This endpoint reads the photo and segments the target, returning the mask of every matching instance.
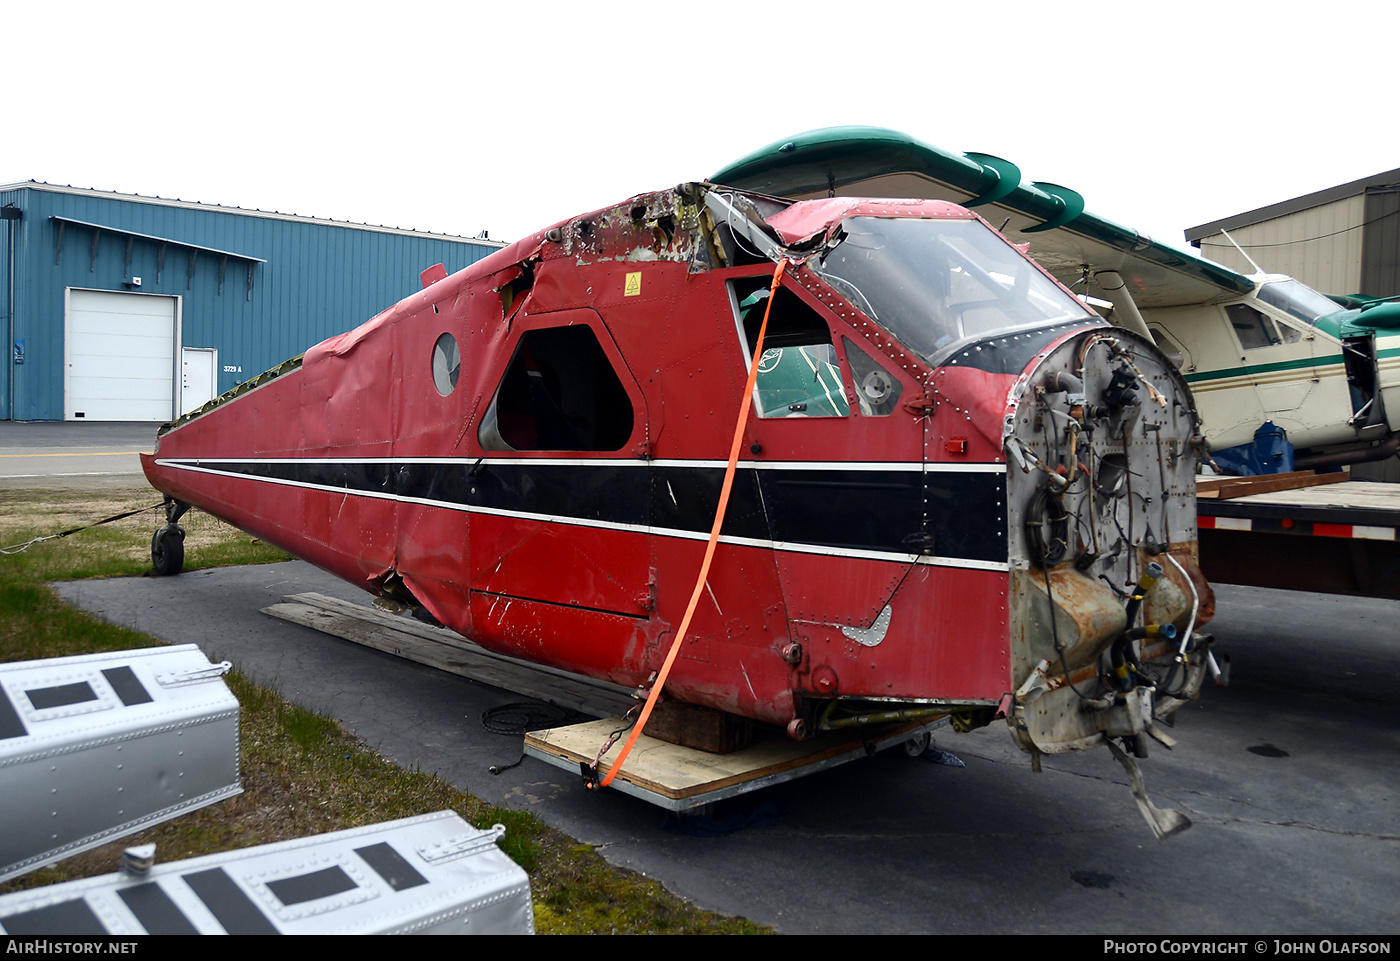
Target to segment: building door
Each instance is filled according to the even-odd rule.
[[[175,417],[176,375],[174,346],[177,341],[177,298],[120,292],[69,289],[65,322],[65,420],[167,421]]]
[[[182,368],[180,406],[180,413],[185,414],[202,406],[217,395],[217,350],[212,348],[182,348]]]

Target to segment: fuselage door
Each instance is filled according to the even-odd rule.
[[[471,547],[471,591],[502,599],[527,599],[581,610],[645,617],[648,611],[647,510],[648,462],[636,454],[647,423],[643,397],[598,314],[588,308],[521,316],[489,407],[473,429],[483,455],[473,469],[471,496],[474,508]]]
[[[785,282],[774,297],[749,419],[751,469],[759,489],[790,619],[859,630],[874,630],[893,593],[912,566],[922,532],[923,473],[921,424],[901,408],[900,397],[913,391],[912,384],[894,373],[890,363],[799,284]],[[769,276],[733,279],[729,285],[744,362],[749,362],[767,301]]]
[[[1239,345],[1240,356],[1265,418],[1286,430],[1294,447],[1308,447],[1341,442],[1356,436],[1350,422],[1353,412],[1340,345],[1301,321],[1273,316],[1254,301],[1228,305],[1224,309]]]

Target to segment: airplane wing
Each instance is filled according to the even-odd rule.
[[[868,196],[942,199],[973,208],[1015,243],[1030,243],[1030,254],[1064,284],[1074,290],[1085,272],[1118,271],[1141,308],[1167,307],[1228,299],[1252,291],[1255,283],[1246,276],[1085,211],[1083,198],[1073,190],[1047,182],[1024,183],[1017,166],[1000,158],[978,153],[953,154],[896,131],[864,125],[819,129],[769,145],[723,168],[709,179],[713,182],[802,200],[826,196]]]

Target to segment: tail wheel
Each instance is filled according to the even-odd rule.
[[[928,750],[932,741],[932,734],[924,729],[901,744],[903,752],[907,757],[914,758],[920,757]]]
[[[158,576],[169,576],[178,575],[183,567],[185,530],[176,524],[159,528],[154,532],[151,547],[151,553],[154,570]]]

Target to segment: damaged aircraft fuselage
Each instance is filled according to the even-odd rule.
[[[666,688],[667,696],[804,732],[903,712],[907,718],[951,712],[960,728],[1006,716],[1024,749],[1050,753],[1139,736],[1151,724],[1153,680],[1142,666],[1144,644],[1165,643],[1181,668],[1158,679],[1156,696],[1184,697],[1200,677],[1193,632],[1209,615],[1209,589],[1195,567],[1195,407],[1180,374],[1149,340],[1106,324],[974,213],[946,202],[839,199],[794,203],[705,184],[686,184],[566,221],[428,286],[365,324],[167,427],[143,465],[152,484],[178,502],[194,504],[369,591],[406,601],[487,648],[627,685],[645,685],[675,641],[710,532],[739,410],[753,404],[713,566]],[[743,395],[763,315],[770,311],[753,397]],[[1155,589],[1135,603],[1123,591],[1161,570]]]

